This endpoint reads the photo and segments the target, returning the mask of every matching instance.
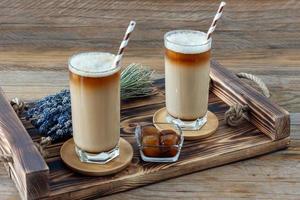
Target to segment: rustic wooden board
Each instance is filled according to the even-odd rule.
[[[49,158],[45,159],[49,169],[48,181],[49,191],[43,194],[45,199],[80,199],[97,197],[114,193],[145,185],[178,176],[213,167],[259,155],[287,147],[290,141],[287,133],[284,138],[273,140],[255,126],[255,122],[250,123],[246,121],[238,128],[232,128],[226,125],[223,116],[229,106],[220,99],[222,93],[214,93],[214,86],[218,84],[218,91],[228,87],[227,83],[231,83],[231,89],[237,92],[240,88],[238,84],[232,85],[231,81],[234,77],[229,71],[225,70],[217,64],[213,62],[212,71],[215,76],[211,76],[213,81],[212,93],[210,94],[209,109],[217,115],[220,123],[220,127],[214,135],[208,138],[197,141],[185,141],[179,161],[171,164],[166,164],[148,163],[141,161],[133,135],[135,123],[143,121],[151,122],[153,113],[160,108],[164,106],[163,80],[156,82],[157,86],[161,89],[158,95],[150,98],[128,102],[123,102],[121,114],[122,115],[121,132],[122,137],[131,143],[134,149],[134,157],[130,166],[125,170],[113,176],[101,177],[93,177],[83,176],[75,173],[65,166],[58,155],[58,151],[61,144],[50,145],[46,150],[49,154]],[[261,101],[261,95],[253,90],[251,98],[255,98],[258,104],[263,103],[268,107],[272,103],[267,100]],[[23,123],[34,140],[38,139],[36,132],[28,122]],[[221,72],[226,81],[221,85],[219,75]],[[288,115],[285,110],[280,110],[273,115],[284,113]],[[247,99],[248,91],[245,89],[243,98]],[[254,110],[250,106],[250,114],[258,111]],[[225,98],[236,98],[236,96],[232,95]],[[31,196],[27,198],[35,198]],[[14,132],[9,133],[14,135]]]
[[[282,139],[290,135],[290,120],[289,113],[285,110],[274,103],[272,103],[264,96],[260,94],[254,89],[245,83],[232,73],[231,73],[225,68],[215,61],[212,61],[213,66],[210,75],[213,81],[213,87],[211,87],[212,92],[217,95],[226,103],[230,105],[237,103],[241,105],[248,105],[250,111],[248,117],[250,122],[254,124],[257,128],[270,137],[274,140]]]
[[[136,30],[127,49],[123,62],[124,66],[129,63],[134,62],[142,63],[151,67],[159,72],[163,73],[163,35],[166,31],[179,28],[189,28],[199,30],[207,30],[220,1],[178,0],[167,0],[161,1],[111,0],[105,1],[93,0],[85,1],[63,0],[58,1],[50,0],[5,0],[1,3],[0,56],[0,84],[9,98],[19,97],[28,100],[40,98],[48,94],[54,93],[68,86],[68,80],[66,62],[70,55],[77,51],[104,50],[115,52],[129,20],[136,19],[137,23]],[[290,0],[258,0],[246,1],[226,0],[227,6],[215,32],[213,46],[213,56],[224,65],[237,72],[248,72],[257,75],[265,81],[272,94],[271,99],[279,104],[291,113],[291,146],[287,150],[245,161],[185,176],[112,196],[104,199],[110,200],[133,199],[138,200],[152,198],[157,200],[168,199],[237,199],[241,198],[262,199],[299,199],[300,189],[300,133],[299,119],[300,105],[300,61],[299,57],[300,45],[300,1]],[[6,174],[6,169],[0,165],[0,189],[1,199],[20,199],[14,184]]]
[[[48,183],[47,183],[49,171],[48,167],[46,163],[36,148],[32,140],[27,133],[24,127],[21,123],[16,114],[10,105],[4,97],[2,89],[0,87],[0,106],[1,110],[0,117],[0,149],[1,153],[7,154],[12,156],[13,162],[11,163],[6,163],[6,166],[19,191],[22,198],[27,199],[31,199],[43,196],[47,194],[48,190]]]

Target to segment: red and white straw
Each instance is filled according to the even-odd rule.
[[[216,27],[217,21],[221,18],[223,11],[224,8],[226,4],[225,2],[221,2],[218,10],[209,29],[207,33],[207,40],[211,38],[211,36],[214,31]]]
[[[123,39],[123,41],[122,41],[117,54],[114,61],[114,65],[112,66],[117,67],[118,67],[122,58],[124,51],[124,50],[128,44],[130,37],[130,35],[133,31],[135,27],[136,23],[135,21],[130,21],[130,22],[127,29]]]

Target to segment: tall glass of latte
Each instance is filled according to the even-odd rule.
[[[206,37],[206,33],[192,30],[175,30],[166,33],[164,37],[165,51],[165,64],[166,108],[168,113],[167,120],[168,122],[172,122],[187,130],[198,130],[206,123],[207,119],[208,98],[209,92],[209,81],[210,83],[209,73],[210,69],[211,39],[207,40]]]
[[[88,52],[74,55],[69,59],[69,72],[72,113],[73,135],[75,145],[75,149],[77,154],[82,162],[86,162],[103,164],[106,163],[119,155],[119,149],[118,145],[120,136],[120,75],[119,68],[112,67],[115,56],[113,54],[100,52]]]

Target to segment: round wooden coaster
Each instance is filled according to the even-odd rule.
[[[208,137],[214,133],[217,129],[219,125],[219,122],[217,116],[213,113],[209,111],[208,110],[207,117],[207,121],[205,125],[199,130],[183,130],[184,139],[187,140],[191,140],[200,139]],[[168,114],[166,109],[165,107],[155,112],[153,116],[153,122],[168,122],[166,121],[166,117]],[[155,126],[159,129],[165,129],[169,128],[168,125],[164,125],[160,124]]]
[[[105,164],[101,164],[85,163],[80,161],[75,151],[75,146],[73,138],[71,138],[63,144],[60,150],[60,154],[62,159],[65,164],[73,170],[77,172],[85,175],[94,176],[101,176],[113,174],[118,172],[122,170],[128,166],[131,162],[133,155],[133,150],[131,144],[126,141],[125,139],[121,138],[120,139],[119,147],[120,149],[120,155],[116,158]]]

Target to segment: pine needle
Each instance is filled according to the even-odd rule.
[[[140,64],[132,63],[123,70],[121,74],[121,99],[123,100],[140,97],[150,96],[153,92],[152,81],[151,77],[154,72],[154,70],[144,67]]]

